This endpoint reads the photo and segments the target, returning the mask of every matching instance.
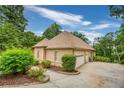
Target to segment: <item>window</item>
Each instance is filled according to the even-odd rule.
[[[54,57],[55,63],[57,60],[57,51],[55,51]]]
[[[39,53],[41,52],[37,51],[37,58],[39,58]]]

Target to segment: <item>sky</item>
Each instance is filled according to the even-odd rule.
[[[114,18],[110,16],[109,9],[109,7],[107,6],[99,5],[101,6],[95,5],[75,5],[44,5],[40,6],[41,5],[37,6],[24,6],[25,8],[24,14],[26,19],[28,20],[28,25],[26,29],[26,30],[34,32],[36,35],[41,36],[44,31],[52,24],[55,22],[60,25],[61,25],[62,29],[60,30],[65,31],[71,32],[73,31],[77,31],[84,34],[92,43],[94,39],[95,38],[100,37],[105,35],[106,33],[110,32],[114,32],[118,30],[122,21],[119,19]]]

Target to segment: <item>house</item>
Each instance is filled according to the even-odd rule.
[[[46,39],[44,39],[34,46],[33,45],[33,50],[35,58],[40,61],[44,60],[45,59],[50,60],[54,63],[52,64],[59,65],[60,67],[61,63],[61,59],[64,54],[75,54],[77,56],[76,59],[76,67],[78,67],[83,64],[90,61],[93,61],[94,49],[95,48],[93,48],[86,43],[84,41],[68,32],[63,32],[53,38],[49,40],[45,38]]]

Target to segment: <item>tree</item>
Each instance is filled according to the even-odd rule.
[[[124,23],[122,23],[121,26],[118,31],[116,31],[115,35],[116,35],[114,43],[114,50],[113,54],[115,57],[117,61],[121,62],[121,60],[124,60]],[[124,6],[123,5],[119,5],[115,6],[116,5],[113,5],[109,7],[110,9],[110,15],[116,17],[116,18],[120,18],[120,19],[124,20]]]
[[[24,17],[23,11],[24,13],[24,7],[21,5],[1,5],[0,8],[0,24],[4,24],[2,23],[7,22],[12,24],[16,27],[17,27],[18,30],[23,31],[25,30],[25,26],[27,25],[27,21]]]
[[[27,31],[29,32],[22,32],[21,35],[20,39],[21,43],[22,46],[28,48],[30,48],[34,45],[41,40],[42,40],[42,37],[36,36],[33,32]]]
[[[14,25],[9,23],[6,23],[0,26],[0,51],[4,50],[8,48],[11,48],[15,46],[16,47],[20,47],[21,45],[19,40],[19,36],[20,32]]]
[[[124,19],[124,5],[111,5],[109,6],[110,12],[110,16],[115,16],[113,17]]]
[[[95,42],[94,47],[96,50],[96,55],[101,56],[112,58],[113,46],[114,37],[114,33],[110,32],[111,33],[107,33],[104,37],[100,37],[96,39],[96,44]]]
[[[50,39],[54,37],[60,33],[61,33],[60,28],[61,30],[61,26],[55,23],[53,24],[48,28],[46,30],[43,34],[44,37],[48,39]]]
[[[86,38],[84,34],[83,34],[79,32],[75,31],[70,33],[74,34],[73,35],[81,39],[87,43],[89,43],[91,42],[87,39],[89,38]]]

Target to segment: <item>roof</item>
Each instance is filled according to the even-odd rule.
[[[61,33],[50,40],[46,39],[41,41],[33,47],[41,47],[45,46],[49,49],[60,48],[72,48],[81,49],[94,50],[94,48],[93,48],[81,39],[73,35],[69,32],[63,32]]]
[[[34,47],[47,47],[48,41],[50,41],[46,38],[44,38],[44,39],[40,41],[40,42],[33,46]]]

